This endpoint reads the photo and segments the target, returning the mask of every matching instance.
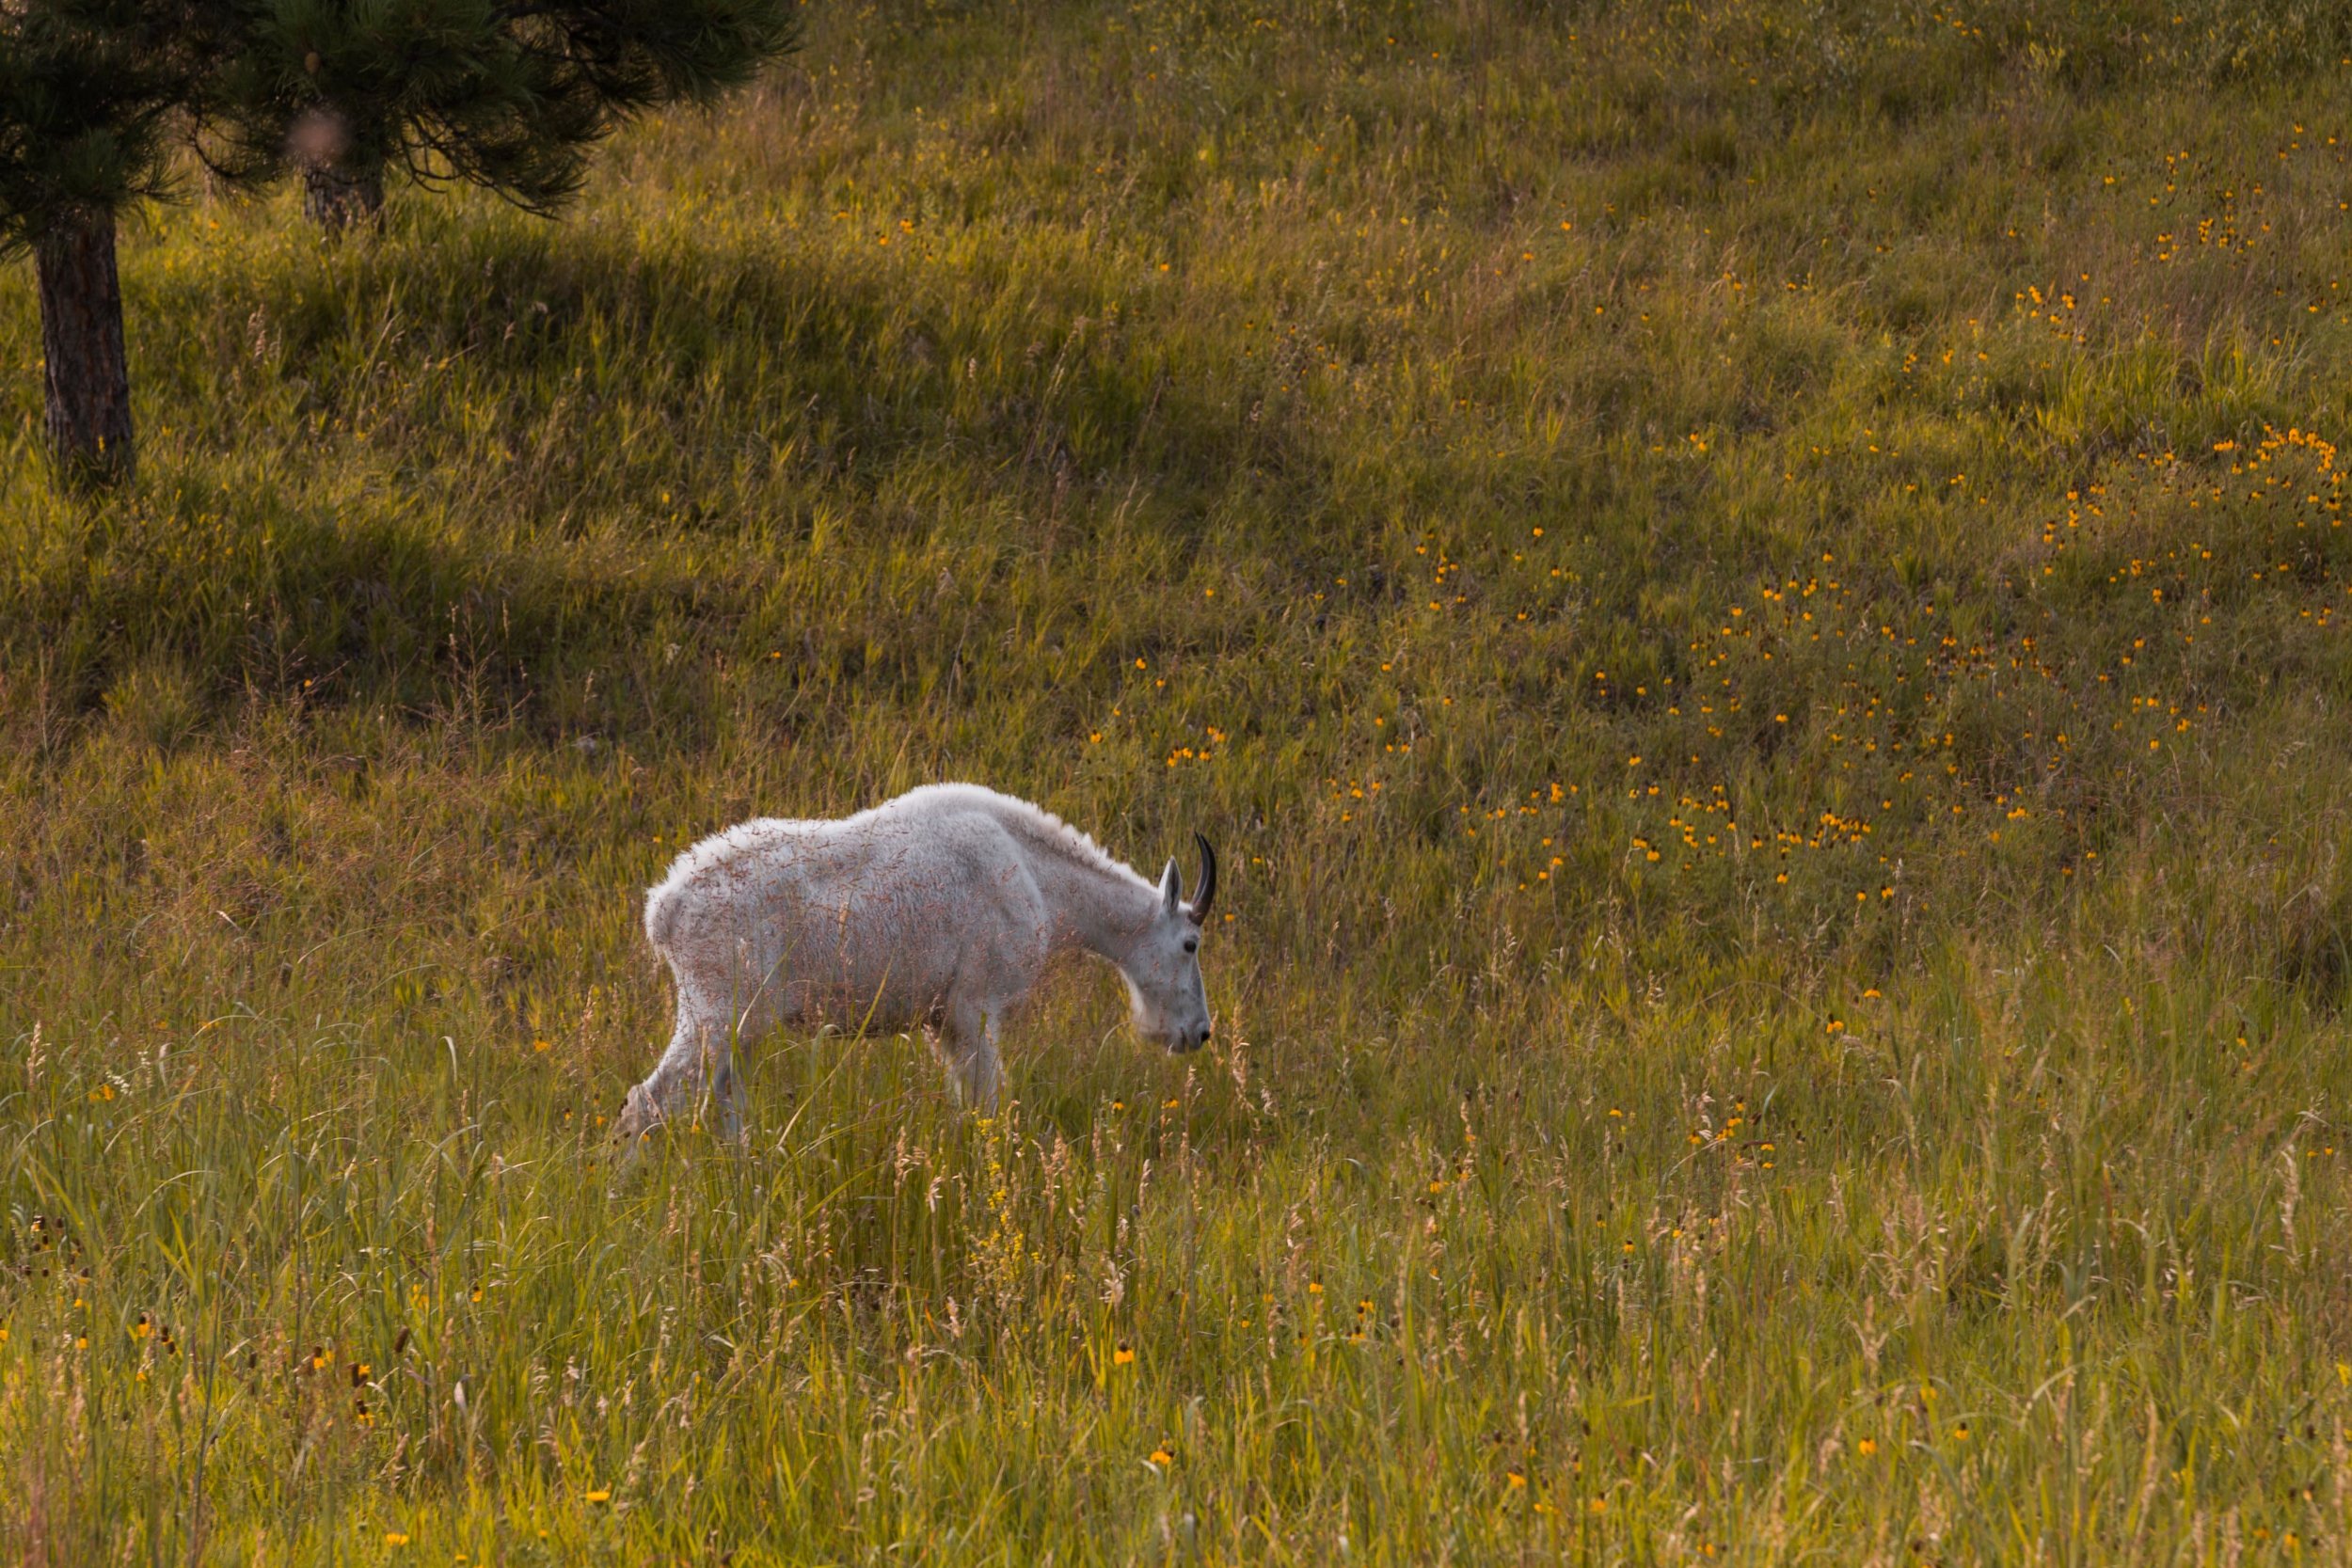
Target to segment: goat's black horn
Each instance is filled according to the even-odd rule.
[[[1196,831],[1195,836],[1201,859],[1201,874],[1189,907],[1189,914],[1195,924],[1205,924],[1216,891],[1217,868],[1216,854],[1206,838]]]

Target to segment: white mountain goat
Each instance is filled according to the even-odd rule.
[[[1157,887],[1058,818],[1027,802],[968,784],[922,787],[840,820],[753,819],[703,840],[681,854],[646,899],[645,932],[675,978],[675,1036],[649,1077],[628,1093],[617,1131],[631,1142],[680,1107],[710,1094],[730,1137],[741,1130],[732,1052],[782,1024],[836,1025],[852,1032],[926,1028],[962,1102],[993,1110],[999,1085],[998,1030],[1058,955],[1079,948],[1110,961],[1126,980],[1136,1032],[1174,1053],[1197,1050],[1212,1033],[1197,950],[1216,885],[1214,849],[1197,833],[1202,874],[1188,904],[1172,858]]]

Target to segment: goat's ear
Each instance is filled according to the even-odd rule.
[[[1181,877],[1177,861],[1171,857],[1168,862],[1160,885],[1160,893],[1165,913],[1172,915],[1178,911],[1182,898]]]

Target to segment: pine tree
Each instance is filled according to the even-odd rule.
[[[402,170],[426,185],[461,182],[489,187],[532,212],[550,213],[578,190],[589,149],[629,114],[664,103],[705,99],[749,78],[763,63],[796,46],[800,28],[796,0],[545,0],[522,5],[487,0],[246,0],[245,30],[254,44],[227,92],[236,150],[249,162],[283,155],[304,179],[307,213],[329,230],[379,221],[388,170]]]
[[[177,144],[191,141],[211,171],[230,187],[257,187],[293,165],[302,170],[311,216],[335,229],[379,212],[386,168],[397,166],[425,182],[485,185],[532,212],[553,213],[580,188],[589,150],[630,114],[664,103],[704,99],[742,81],[799,40],[797,0],[0,0],[0,257],[30,251],[36,261],[42,325],[47,441],[64,480],[78,488],[130,479],[135,454],[114,230],[119,213],[169,190]]]
[[[211,72],[227,56],[229,13],[204,0],[12,0],[0,4],[0,255],[33,253],[42,327],[46,436],[66,482],[78,487],[128,479],[135,458],[121,302],[115,255],[116,215],[125,207],[167,190],[171,133],[186,117],[204,113]]]

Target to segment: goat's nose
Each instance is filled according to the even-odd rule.
[[[1199,1026],[1197,1043],[1205,1045],[1211,1037],[1212,1030],[1210,1024],[1204,1023]]]

